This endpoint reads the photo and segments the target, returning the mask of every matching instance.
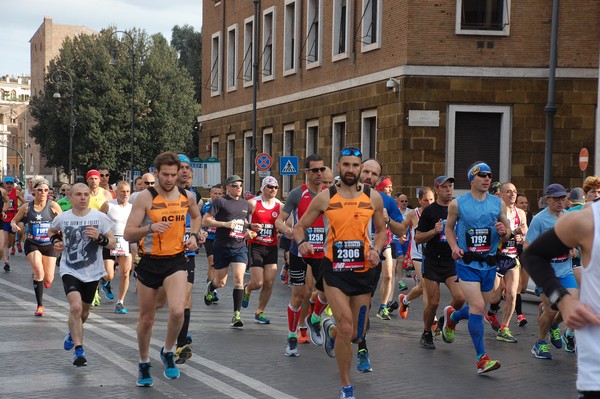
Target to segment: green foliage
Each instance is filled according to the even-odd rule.
[[[65,41],[58,57],[50,62],[44,86],[44,93],[33,97],[30,103],[32,115],[39,123],[30,131],[47,159],[47,166],[68,168],[70,120],[70,87],[67,78],[61,83],[51,80],[57,70],[63,70],[72,76],[73,84],[73,100],[76,123],[73,139],[73,167],[82,173],[101,164],[118,173],[130,170],[132,109],[134,109],[134,161],[136,169],[147,170],[158,153],[168,150],[180,151],[188,153],[193,143],[193,122],[198,110],[194,98],[194,86],[188,72],[178,63],[176,50],[168,46],[164,37],[159,34],[150,37],[143,31],[135,29],[120,38],[110,28],[97,35],[84,35]],[[111,53],[116,55],[116,65],[111,65]],[[60,99],[53,98],[53,94],[58,91],[61,95]],[[135,101],[132,108],[132,89]],[[132,86],[132,73],[136,80]]]
[[[181,27],[177,25],[173,27],[172,31],[171,46],[175,48],[179,54],[179,61],[180,65],[187,69],[194,82],[195,98],[198,103],[201,103],[202,81],[202,67],[201,63],[202,43],[202,39],[201,32],[196,32],[192,26],[186,24]]]

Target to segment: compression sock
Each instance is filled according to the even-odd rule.
[[[519,292],[516,296],[516,299],[515,310],[518,316],[522,314],[522,300],[521,295]]]
[[[296,334],[296,332],[300,316],[300,309],[293,308],[291,304],[289,304],[287,309],[288,321],[288,327],[289,333],[293,333]]]
[[[33,280],[33,286],[38,306],[42,306],[43,304],[43,300],[42,302],[44,287],[43,281],[44,280],[40,281]]]
[[[457,323],[461,320],[469,319],[470,318],[469,311],[469,305],[464,305],[461,309],[457,310],[454,311],[451,316],[451,320],[455,323]]]
[[[177,346],[179,347],[183,346],[187,343],[187,339],[190,319],[190,315],[191,313],[189,308],[185,308],[187,309],[184,309],[184,320],[181,329],[177,338]]]
[[[498,302],[490,304],[490,310],[488,311],[488,315],[490,315],[490,316],[497,313],[500,308],[500,306],[499,306],[501,301],[498,301]]]
[[[320,316],[324,310],[328,303],[327,302],[322,300],[320,294],[318,294],[315,299],[315,301],[313,309],[313,314],[319,317],[320,320]]]
[[[468,321],[468,329],[476,351],[478,357],[485,354],[484,344],[483,339],[484,328],[483,327],[483,316],[474,314],[471,314]]]
[[[233,291],[233,299],[234,311],[240,311],[241,307],[241,305],[244,293],[244,289],[242,288],[234,288]]]

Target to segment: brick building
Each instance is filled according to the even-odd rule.
[[[306,155],[317,151],[328,164],[334,165],[341,146],[358,146],[367,157],[376,157],[384,164],[384,174],[391,175],[395,188],[414,195],[416,188],[431,185],[435,176],[445,174],[457,177],[456,189],[467,189],[466,169],[471,162],[482,159],[492,166],[497,181],[511,180],[532,199],[538,197],[542,190],[550,50],[552,2],[545,0],[518,1],[504,0],[427,0],[416,2],[381,0],[261,0],[258,39],[253,36],[254,12],[253,2],[225,1],[204,1],[202,30],[204,85],[200,137],[201,157],[215,156],[221,160],[223,176],[235,173],[244,176],[247,188],[254,162],[250,156],[252,129],[252,46],[256,42],[259,47],[257,98],[257,150],[274,156],[273,176],[279,178],[279,155],[298,155],[301,161]],[[598,133],[595,125],[598,96],[598,74],[600,23],[600,2],[564,0],[560,3],[555,101],[557,110],[554,122],[553,180],[570,187],[582,184],[577,155],[583,146],[590,150],[590,164],[598,166],[594,159]],[[283,179],[283,194],[301,182],[302,177]]]

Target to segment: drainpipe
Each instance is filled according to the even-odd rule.
[[[546,138],[544,164],[544,188],[552,183],[552,162],[553,144],[554,122],[554,116],[556,112],[556,107],[554,101],[556,67],[557,61],[557,43],[558,27],[559,5],[559,0],[553,0],[551,36],[549,72],[548,85],[548,99],[547,104],[544,109],[546,114]]]

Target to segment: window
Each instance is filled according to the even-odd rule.
[[[321,0],[308,0],[307,5],[307,36],[305,45],[307,69],[318,66],[320,65],[321,55],[321,41],[322,33],[321,35],[322,26],[321,22],[322,18],[322,4]]]
[[[455,33],[466,35],[484,35],[505,36],[509,36],[510,20],[510,4],[511,0],[457,0],[456,5],[456,22]]]
[[[486,162],[492,169],[494,181],[508,181],[510,177],[510,142],[511,108],[507,106],[450,105],[448,112],[448,126],[446,162],[447,175],[456,178],[455,189],[464,192],[471,188],[467,178],[467,172],[471,164],[478,160]]]
[[[263,31],[262,44],[263,48],[262,55],[262,81],[272,80],[274,77],[275,45],[275,38],[274,34],[275,30],[275,8],[272,7],[264,11],[263,16]]]
[[[214,158],[219,158],[219,138],[217,137],[212,137],[211,140],[211,154],[210,156]]]
[[[244,134],[244,154],[243,169],[244,189],[247,191],[250,187],[250,180],[254,178],[253,169],[254,163],[254,159],[252,159],[252,131],[246,131]]]
[[[237,79],[238,57],[238,25],[236,24],[228,27],[227,44],[227,91],[237,90]]]
[[[284,76],[295,73],[296,71],[296,67],[298,48],[298,43],[297,39],[299,36],[299,13],[297,9],[297,4],[296,0],[286,0],[285,6],[284,35],[284,53],[283,72]]]
[[[350,8],[348,0],[334,0],[333,5],[332,48],[333,62],[348,57],[348,52],[350,33],[350,27],[349,23],[350,19]]]
[[[363,0],[362,7],[361,30],[361,51],[365,52],[380,48],[381,46],[381,32],[382,10],[382,0]]]
[[[235,172],[235,134],[232,134],[227,136],[227,170],[226,172],[227,176],[232,176]]]
[[[221,32],[217,32],[212,35],[211,58],[211,96],[216,96],[221,94],[221,75],[222,73],[220,60],[221,46]]]
[[[331,164],[333,168],[338,160],[341,149],[345,146],[346,122],[346,115],[342,116],[337,116],[333,118],[332,135],[332,159]]]
[[[295,142],[295,135],[294,126],[295,125],[292,124],[284,126],[283,148],[283,152],[282,150],[284,156],[293,156],[295,151],[294,140]],[[282,176],[282,195],[286,196],[293,187],[293,175]]]
[[[319,154],[319,124],[318,120],[312,120],[307,122],[306,127],[306,156],[313,154]]]
[[[376,158],[376,154],[377,150],[376,148],[377,136],[377,110],[371,110],[369,111],[364,111],[361,116],[361,150],[364,159],[371,158]]]
[[[254,21],[253,17],[250,17],[245,20],[244,27],[244,48],[243,69],[243,73],[244,87],[251,86],[253,83],[253,58],[254,54],[253,50],[254,36]]]
[[[274,128],[270,127],[269,128],[265,128],[263,131],[263,141],[262,152],[268,154],[272,156],[273,154],[273,129]]]

